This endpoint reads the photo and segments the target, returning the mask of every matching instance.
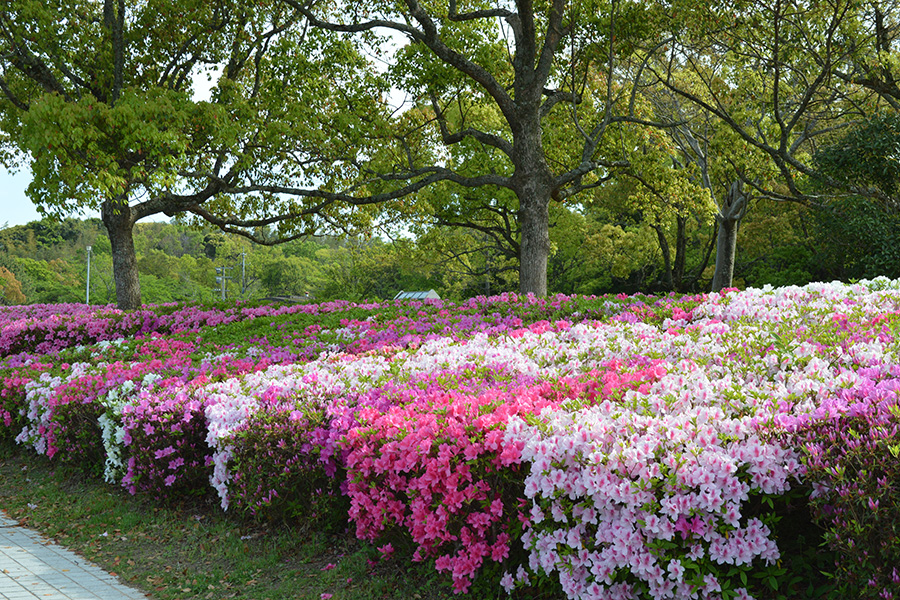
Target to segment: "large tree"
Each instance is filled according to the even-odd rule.
[[[389,88],[356,46],[321,30],[309,30],[299,12],[274,0],[7,0],[0,7],[0,158],[9,166],[17,160],[29,161],[35,178],[27,192],[42,212],[61,214],[85,208],[99,210],[111,240],[118,305],[127,310],[141,303],[132,231],[136,222],[154,214],[181,215],[270,243],[310,233],[365,225],[369,217],[364,208],[421,188],[438,177],[435,173],[397,174],[382,180],[364,165],[376,152],[370,140],[383,135],[389,112],[382,98]],[[194,91],[198,80],[208,78],[211,92],[208,100]]]
[[[451,202],[461,208],[457,215],[445,210],[436,215],[440,224],[467,223],[518,252],[520,290],[541,295],[547,292],[547,262],[551,251],[549,206],[552,201],[565,201],[608,180],[617,168],[625,165],[620,135],[611,135],[617,123],[637,120],[631,110],[632,88],[618,78],[632,71],[618,67],[630,58],[637,39],[653,32],[653,18],[641,4],[602,0],[567,0],[498,2],[473,1],[421,2],[417,0],[344,3],[341,15],[330,14],[330,2],[282,0],[303,13],[314,27],[351,36],[386,31],[405,41],[388,60],[397,86],[405,91],[444,150],[424,155],[409,154],[410,168],[440,167],[457,173]],[[473,209],[482,217],[470,219]]]
[[[710,188],[719,202],[715,288],[730,285],[737,225],[744,216],[749,194],[778,201],[795,201],[814,206],[818,201],[806,184],[812,177],[832,188],[846,187],[846,183],[819,171],[811,159],[816,148],[884,103],[871,91],[879,85],[893,82],[889,71],[864,66],[880,56],[878,34],[869,31],[867,23],[876,19],[867,13],[867,5],[854,0],[834,0],[810,3],[803,0],[727,0],[722,2],[682,0],[664,3],[664,25],[658,43],[646,49],[646,86],[663,88],[678,104],[695,107],[714,120],[719,133],[724,128],[730,129],[736,151],[725,157],[731,163],[732,180]],[[678,125],[699,167],[710,158],[695,130]],[[891,85],[882,85],[878,93],[890,96]],[[883,78],[863,80],[877,71]],[[752,158],[748,166],[743,156]]]
[[[863,87],[874,92],[895,112],[900,111],[900,4],[895,0],[869,0],[855,5],[856,11],[854,15],[856,30],[846,39],[846,46],[849,50],[849,54],[836,71],[836,75],[847,84]]]

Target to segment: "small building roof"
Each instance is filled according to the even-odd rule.
[[[430,299],[440,299],[440,297],[433,289],[426,291],[401,291],[395,296],[394,300],[403,299],[413,299],[417,300]]]

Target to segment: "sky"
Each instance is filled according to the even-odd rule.
[[[0,165],[0,228],[4,227],[4,223],[9,226],[22,225],[40,218],[33,204],[24,193],[31,180],[31,172],[24,168],[15,174],[11,173]]]

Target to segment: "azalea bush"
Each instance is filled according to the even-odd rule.
[[[211,472],[211,453],[205,442],[207,427],[204,417],[204,406],[194,391],[196,386],[166,386],[164,381],[160,386],[149,386],[138,394],[135,402],[121,406],[122,442],[127,462],[121,484],[132,493],[143,492],[162,500],[174,499],[181,495],[192,495],[209,493],[208,483]]]
[[[897,488],[900,441],[900,283],[883,279],[854,285],[826,284],[684,296],[534,297],[509,294],[455,304],[440,301],[284,306],[163,306],[125,314],[99,306],[1,309],[0,439],[15,439],[43,455],[88,465],[113,484],[172,503],[187,494],[210,494],[226,512],[299,526],[348,529],[392,559],[431,562],[457,593],[562,594],[571,599],[822,598],[838,593],[898,599]]]
[[[267,406],[252,415],[229,438],[232,449],[230,455],[231,479],[228,485],[228,494],[232,509],[246,512],[258,519],[283,521],[291,525],[316,526],[331,531],[341,531],[347,527],[348,500],[340,488],[345,475],[341,467],[335,465],[331,471],[326,469],[322,446],[313,441],[312,431],[322,429],[325,424],[323,412],[302,404],[283,403]]]
[[[367,406],[358,412],[359,425],[349,431],[345,444],[349,496],[351,500],[349,514],[359,538],[374,541],[382,539],[393,540],[392,546],[409,545],[413,561],[433,559],[438,570],[450,573],[455,591],[465,592],[486,562],[504,563],[510,555],[510,544],[518,537],[526,520],[521,489],[522,472],[520,449],[516,443],[505,444],[503,432],[508,418],[519,413],[536,413],[546,407],[557,406],[568,390],[545,384],[509,388],[510,381],[493,381],[497,373],[468,373],[442,373],[436,378],[429,378],[414,397],[381,411]],[[477,391],[470,388],[472,381],[482,383],[483,389]]]
[[[806,478],[813,490],[810,501],[815,517],[826,528],[824,539],[840,559],[831,566],[838,593],[880,600],[900,599],[900,371],[895,365],[886,372],[882,369],[866,369],[868,376],[852,387],[840,389],[823,401],[815,416],[794,418],[785,424],[791,432],[793,441],[802,448],[808,470]]]
[[[9,368],[0,370],[0,443],[12,443],[18,434],[26,427],[28,422],[24,408],[26,404],[26,386],[31,382],[39,378],[42,372],[52,369],[53,365],[49,363],[32,362],[28,365],[16,368]]]

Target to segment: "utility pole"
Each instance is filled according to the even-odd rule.
[[[245,263],[246,251],[241,252],[241,296],[243,296],[246,290],[245,279]]]
[[[232,278],[225,275],[226,271],[229,267],[221,266],[223,267],[216,267],[215,269],[217,274],[216,278],[216,282],[220,285],[220,290],[221,300],[226,300],[226,281]]]
[[[91,264],[91,260],[92,248],[89,244],[86,248],[87,252],[87,270],[86,293],[86,304],[90,306],[90,284]]]

